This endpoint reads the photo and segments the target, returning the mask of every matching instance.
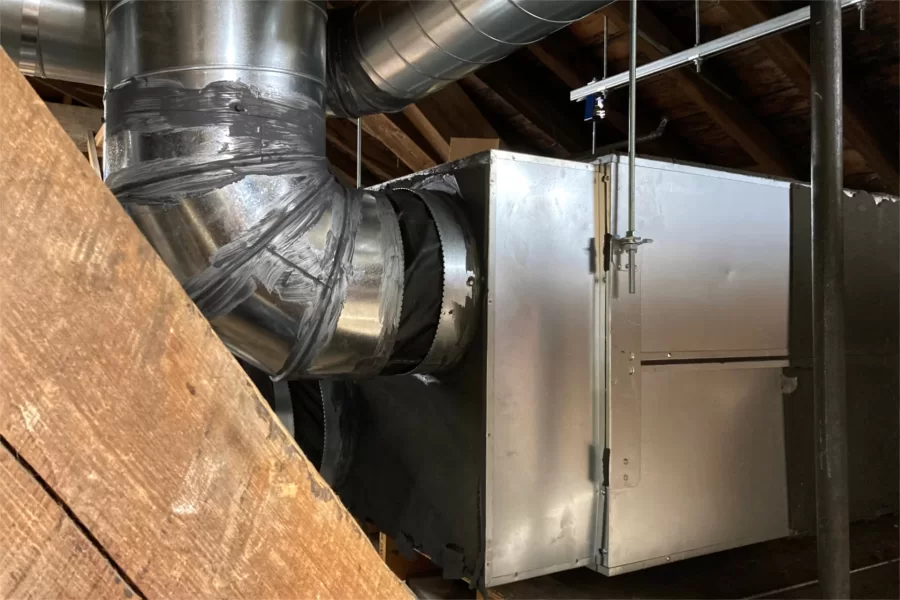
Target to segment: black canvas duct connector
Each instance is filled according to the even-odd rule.
[[[325,51],[326,11],[314,2],[229,0],[186,2],[123,0],[106,8],[106,182],[233,353],[277,378],[378,375],[384,371],[428,371],[450,367],[471,337],[471,327],[442,319],[447,309],[476,323],[477,287],[455,268],[447,268],[447,257],[462,254],[466,268],[477,281],[477,261],[466,230],[447,195],[426,190],[375,193],[343,187],[331,174],[325,157]],[[413,212],[441,233],[442,243],[422,244],[407,213]],[[427,327],[407,309],[428,296],[438,308]],[[442,273],[405,268],[404,257],[444,265]]]

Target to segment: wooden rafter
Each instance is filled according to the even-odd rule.
[[[418,102],[416,106],[445,141],[449,142],[452,137],[482,138],[500,138],[499,134],[491,123],[478,108],[459,83],[452,83],[437,92]]]
[[[788,177],[798,175],[799,170],[775,137],[754,114],[723,92],[720,86],[711,83],[708,75],[701,77],[686,68],[667,73],[686,95],[738,143],[749,156],[767,173]],[[656,60],[669,54],[683,50],[685,46],[643,3],[638,3],[639,40],[637,49],[651,60]],[[604,12],[619,30],[627,31],[630,26],[629,8],[627,3],[615,2],[605,8]]]
[[[443,161],[448,161],[450,153],[450,144],[424,114],[421,109],[414,105],[410,105],[402,112],[429,143]]]
[[[342,150],[338,148],[328,139],[326,147],[326,154],[331,170],[342,184],[348,187],[356,187],[356,177],[355,173],[356,169],[354,158],[349,156]],[[368,173],[364,167],[363,172],[363,185],[367,185],[371,183],[371,176],[367,177]]]
[[[551,137],[569,154],[581,152],[589,147],[589,129],[583,126],[577,107],[569,107],[567,98],[563,95],[557,98],[544,93],[541,82],[534,79],[534,68],[520,56],[515,54],[499,62],[485,66],[474,75],[468,76],[477,78],[513,107],[531,122]]]
[[[581,48],[568,31],[562,31],[529,46],[528,50],[546,67],[568,86],[574,89],[582,86],[600,73],[599,69],[595,71],[582,62],[571,58],[583,55],[587,50]],[[667,157],[694,160],[698,158],[689,153],[687,144],[673,143],[671,133],[666,136],[647,144],[653,151]],[[628,129],[627,108],[624,112],[614,104],[607,102],[605,121],[621,134],[627,135]],[[662,117],[638,98],[638,112],[642,122],[638,123],[639,129],[643,125],[645,130],[655,129]]]
[[[551,156],[563,158],[570,156],[569,152],[547,133],[538,127],[474,75],[469,75],[460,81],[460,85],[494,125],[499,136],[507,148],[525,152],[537,152]]]
[[[900,184],[900,175],[895,157],[891,157],[866,115],[866,108],[852,86],[844,85],[844,135],[847,141],[862,157],[888,188],[896,192]],[[804,28],[785,35],[773,36],[759,40],[757,44],[788,78],[802,95],[808,97],[810,92],[809,35]],[[723,7],[737,27],[744,28],[775,17],[783,12],[777,2],[752,0],[738,2],[723,2]]]
[[[61,103],[47,102],[47,107],[81,152],[89,152],[87,138],[93,140],[102,127],[103,111],[100,109]],[[102,155],[102,147],[97,148]]]
[[[364,130],[390,150],[402,162],[414,171],[418,171],[436,166],[436,162],[408,135],[387,115],[383,114],[367,115],[362,118],[362,125]]]
[[[405,175],[409,171],[398,164],[398,159],[387,149],[371,137],[364,136],[362,162],[364,167],[383,182]],[[356,128],[354,124],[347,120],[335,118],[328,118],[326,125],[327,141],[343,153],[355,160],[356,154]]]

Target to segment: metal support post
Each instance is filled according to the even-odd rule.
[[[362,185],[362,137],[361,118],[356,118],[357,132],[356,169],[356,187],[361,189]]]
[[[636,77],[639,80],[666,72],[673,69],[705,60],[727,50],[803,25],[809,21],[810,7],[804,7],[733,33],[664,57],[637,68]],[[631,74],[623,72],[570,91],[570,101],[579,101],[591,95],[616,89],[630,83]],[[840,0],[840,7],[847,8],[858,5],[868,0]]]
[[[700,31],[700,0],[695,0],[694,5],[695,31],[695,42],[694,46],[696,47],[700,45],[700,40],[701,36]],[[699,74],[701,70],[702,58],[698,56],[694,62],[696,70]]]
[[[848,489],[844,317],[843,299],[844,287],[843,215],[842,110],[842,41],[840,0],[818,0],[811,3],[811,103],[812,139],[811,148],[813,292],[814,402],[815,435],[818,574],[824,598],[848,598],[850,594],[849,553],[849,500]]]
[[[653,240],[643,240],[635,235],[636,221],[635,186],[636,132],[636,64],[638,29],[637,18],[637,0],[631,0],[630,10],[631,14],[629,80],[628,145],[628,227],[625,237],[620,240],[621,247],[628,254],[628,262],[629,294],[634,294],[636,290],[636,278],[637,272],[636,257],[639,246]]]
[[[603,34],[603,79],[607,79],[608,73],[608,20],[606,15],[603,15],[603,27],[604,25]]]

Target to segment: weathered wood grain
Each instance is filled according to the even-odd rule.
[[[88,152],[86,141],[87,136],[94,138],[102,127],[103,111],[100,109],[56,103],[47,103],[48,108],[81,152]],[[99,153],[102,157],[102,145],[97,145]]]
[[[402,162],[414,171],[418,171],[434,167],[437,163],[387,115],[383,114],[366,115],[360,120],[364,130],[387,147]]]
[[[468,96],[459,83],[453,83],[417,102],[416,106],[447,142],[453,137],[470,137],[493,138],[499,137],[498,133],[487,119]]]
[[[0,550],[0,598],[132,598],[135,593],[118,575],[106,559],[30,473],[14,457],[6,448],[0,446]]]
[[[5,54],[0,51],[0,307],[0,433],[56,493],[114,561],[147,597],[350,598],[409,597],[407,589],[388,570],[356,523],[305,457],[188,297]]]

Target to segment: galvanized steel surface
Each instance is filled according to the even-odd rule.
[[[594,233],[593,215],[595,168],[590,165],[492,151],[489,172],[484,173],[489,205],[488,235],[487,402],[486,556],[485,571],[488,586],[587,563],[593,556],[595,487],[591,478],[592,408],[592,314],[594,280],[586,250]]]
[[[479,256],[472,235],[458,209],[454,207],[452,197],[447,193],[422,189],[414,191],[425,204],[435,222],[441,242],[443,273],[443,289],[440,315],[433,343],[429,352],[414,372],[432,372],[446,369],[459,362],[474,336],[480,310],[482,278]]]
[[[610,574],[637,569],[689,556],[748,544],[788,535],[787,497],[780,364],[692,364],[643,367],[640,400],[641,483],[634,487],[611,486],[607,498],[607,533],[602,566]],[[609,456],[612,464],[625,460],[613,450]]]
[[[655,242],[641,248],[642,324],[641,347],[645,359],[694,359],[727,357],[786,356],[788,347],[790,231],[789,183],[777,180],[639,158],[636,162],[637,229]],[[627,158],[617,156],[612,219],[613,235],[623,236],[627,230]]]
[[[375,375],[389,358],[399,318],[403,268],[400,235],[395,213],[384,196],[343,188],[328,171],[324,155],[324,53],[325,11],[312,3],[287,1],[157,2],[122,2],[110,8],[107,18],[108,72],[107,123],[107,182],[233,352],[277,377],[345,374]]]
[[[27,75],[100,86],[104,86],[104,37],[101,2],[89,0],[0,0],[0,44],[20,70]]]
[[[400,109],[469,74],[486,64],[496,61],[609,4],[611,0],[548,1],[544,0],[451,0],[443,2],[367,2],[357,9],[349,24],[338,28],[329,44],[338,44],[328,52],[332,79],[329,83],[329,106],[337,112],[349,116]],[[360,90],[369,86],[373,93],[360,95]]]

